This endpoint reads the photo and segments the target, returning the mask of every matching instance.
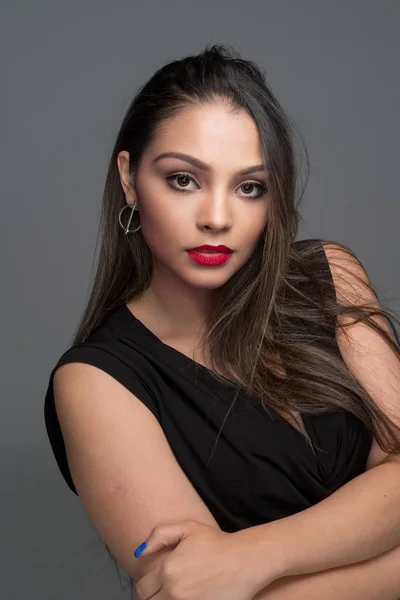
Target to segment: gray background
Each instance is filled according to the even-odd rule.
[[[67,0],[63,2],[4,0],[1,5],[0,44],[1,78],[1,231],[2,301],[1,320],[2,352],[1,485],[0,504],[1,523],[0,594],[8,600],[31,598],[67,600],[120,598],[120,587],[116,572],[78,500],[66,486],[58,472],[44,428],[43,403],[50,370],[68,345],[87,296],[91,277],[101,199],[108,159],[117,130],[134,92],[160,66],[170,60],[201,51],[206,42],[233,44],[245,58],[255,59],[266,70],[273,90],[300,130],[310,153],[311,174],[303,205],[303,222],[299,237],[323,237],[342,241],[354,250],[392,309],[399,309],[399,111],[400,3],[393,0],[358,1],[284,0],[252,2],[153,2]]]

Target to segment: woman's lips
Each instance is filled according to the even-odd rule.
[[[189,256],[194,262],[207,266],[215,266],[223,264],[229,260],[233,253],[224,251],[224,252],[219,251],[215,252],[208,251],[204,250],[188,250],[187,252]]]

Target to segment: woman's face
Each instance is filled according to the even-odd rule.
[[[206,106],[188,108],[164,122],[160,131],[144,153],[133,189],[129,181],[128,165],[129,155],[125,150],[118,156],[118,165],[127,203],[137,202],[143,235],[153,255],[153,277],[161,274],[198,289],[215,289],[227,282],[252,254],[267,222],[269,195],[257,127],[251,117],[245,111],[234,115],[223,105],[211,104]],[[217,266],[205,266],[193,261],[186,251],[204,244],[217,245],[223,244],[234,251],[229,260]],[[187,155],[187,159],[169,156],[160,158],[160,154],[172,152]],[[241,170],[259,165],[252,174],[240,174]],[[205,169],[192,161],[205,163]]]

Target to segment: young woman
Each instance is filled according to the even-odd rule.
[[[400,597],[400,396],[399,339],[393,323],[398,320],[382,303],[356,255],[341,243],[317,239],[295,241],[299,221],[298,164],[294,152],[293,128],[255,64],[216,44],[200,54],[164,65],[136,95],[124,118],[110,161],[103,200],[101,252],[92,292],[73,342],[52,370],[45,401],[45,423],[56,461],[70,489],[78,495],[112,558],[127,570],[139,598],[200,600],[301,599],[394,599]],[[143,555],[135,559],[132,551],[145,540],[149,543]]]

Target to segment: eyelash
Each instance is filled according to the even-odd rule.
[[[179,172],[172,175],[167,176],[166,179],[171,188],[179,192],[186,193],[190,192],[192,190],[188,190],[181,188],[173,186],[170,182],[175,178],[182,175],[187,177],[194,182],[194,178],[186,172]],[[267,188],[265,184],[260,183],[252,181],[248,181],[239,186],[241,187],[246,184],[250,183],[255,186],[259,189],[259,194],[256,196],[250,196],[248,193],[243,195],[255,200],[260,198],[267,192]]]

